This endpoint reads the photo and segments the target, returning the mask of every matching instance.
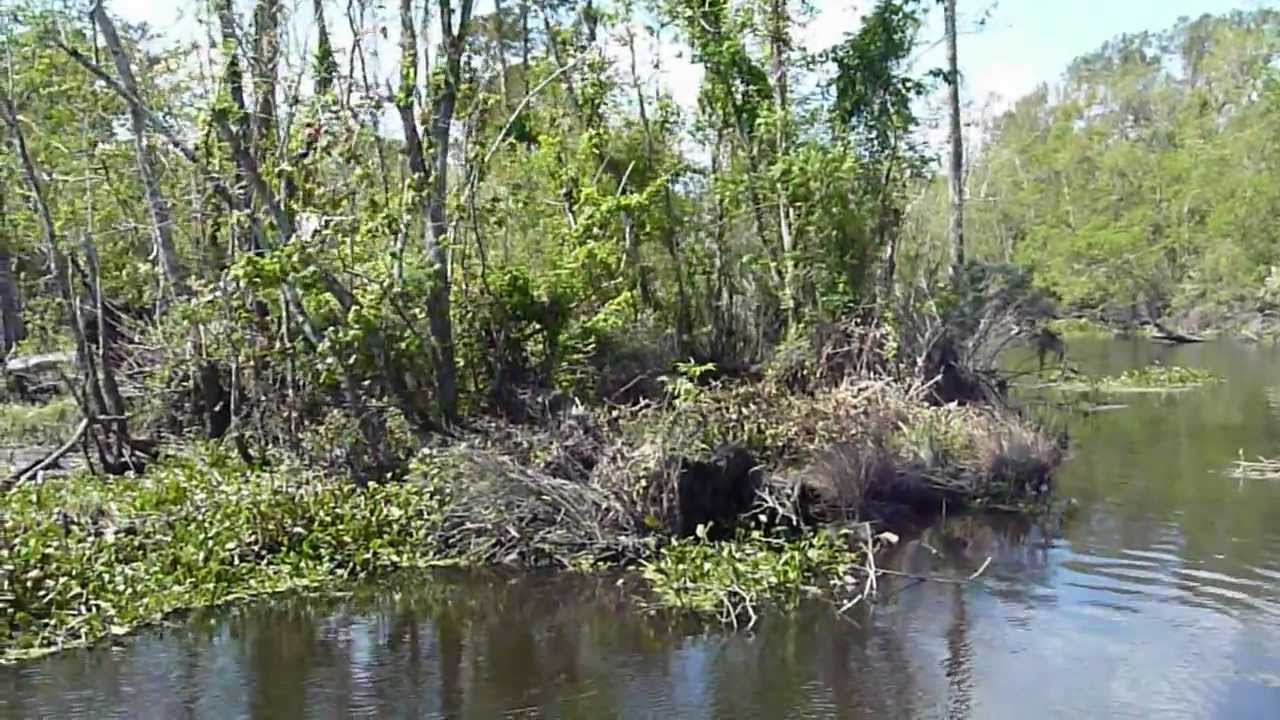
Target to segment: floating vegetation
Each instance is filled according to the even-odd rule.
[[[428,539],[441,517],[439,498],[430,487],[414,483],[372,484],[366,487],[305,472],[256,470],[210,448],[156,467],[144,476],[108,483],[77,476],[20,485],[0,501],[0,661],[12,661],[123,634],[182,609],[216,605],[289,589],[330,587],[347,580],[396,569],[423,566],[433,560]]]
[[[1083,377],[1045,385],[1040,387],[1068,392],[1145,393],[1179,392],[1221,381],[1222,377],[1201,369],[1155,363],[1144,367],[1128,370],[1117,376]]]
[[[642,575],[649,583],[660,607],[718,616],[725,624],[754,624],[758,607],[767,601],[774,607],[790,608],[806,597],[831,596],[833,590],[860,586],[846,579],[863,574],[873,547],[868,539],[859,542],[858,535],[867,538],[870,532],[863,528],[826,531],[794,537],[770,534],[759,530],[739,533],[734,539],[720,542],[708,542],[704,525],[697,537],[677,540],[664,547],[653,560],[642,564]]]
[[[1048,328],[1059,335],[1066,338],[1111,338],[1116,334],[1111,328],[1095,320],[1088,318],[1069,317],[1052,320],[1047,323]]]
[[[1153,364],[1144,367],[1126,371],[1117,377],[1104,377],[1101,381],[1102,385],[1115,389],[1156,390],[1189,388],[1220,381],[1220,377],[1202,369],[1177,366],[1167,366],[1159,364]]]

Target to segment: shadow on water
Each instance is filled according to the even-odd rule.
[[[1072,361],[1088,371],[1114,373],[1155,360],[1210,369],[1230,381],[1184,395],[1126,397],[1127,409],[1070,419],[1074,454],[1059,476],[1059,491],[1078,499],[1078,513],[1053,531],[1013,516],[953,516],[892,551],[883,562],[902,573],[963,578],[993,558],[978,582],[953,584],[885,578],[881,601],[844,620],[816,601],[786,616],[766,616],[752,634],[723,632],[644,616],[612,578],[442,574],[406,578],[339,599],[294,597],[194,616],[111,647],[71,652],[0,671],[0,719],[37,717],[220,718],[438,717],[457,718],[636,718],[1163,717],[1280,718],[1280,482],[1236,481],[1222,472],[1241,450],[1247,456],[1280,454],[1280,353],[1221,344],[1170,349],[1141,342],[1096,342],[1072,346]]]

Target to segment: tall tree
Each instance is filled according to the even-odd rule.
[[[960,77],[958,59],[956,6],[957,0],[944,0],[944,18],[947,50],[947,68],[949,123],[949,149],[948,178],[950,197],[949,234],[951,262],[950,270],[954,282],[958,282],[962,276],[965,260],[964,233],[964,160],[962,130],[960,110]]]
[[[255,109],[251,120],[252,132],[252,144],[258,163],[264,166],[274,149],[276,125],[276,96],[280,48],[279,32],[281,7],[280,0],[257,0],[254,15],[254,46],[252,66]]]
[[[877,296],[880,301],[888,300],[893,292],[897,270],[904,192],[910,182],[919,178],[929,162],[913,134],[917,125],[914,105],[928,90],[928,85],[908,72],[909,63],[916,46],[916,37],[922,21],[920,0],[880,0],[859,29],[827,53],[837,68],[833,80],[835,99],[832,109],[838,130],[853,144],[860,162],[856,181],[862,197],[874,207],[873,242],[880,251]]]
[[[432,282],[427,296],[428,318],[433,344],[437,396],[440,414],[446,422],[456,421],[458,405],[457,373],[451,313],[451,275],[447,210],[450,137],[461,83],[462,63],[473,5],[472,0],[461,0],[456,25],[451,0],[439,0],[439,20],[444,56],[444,66],[439,88],[429,94],[432,104],[428,136],[429,152],[423,149],[423,138],[416,119],[415,106],[418,95],[417,65],[417,42],[412,0],[400,0],[401,38],[401,82],[395,98],[415,186],[426,223],[423,239],[424,249],[431,267]]]
[[[4,177],[0,175],[0,361],[10,352],[15,345],[25,337],[25,331],[17,279],[14,272],[14,255],[12,247],[13,237],[10,230],[7,201],[7,188]]]
[[[786,0],[769,0],[767,19],[767,29],[771,79],[774,104],[774,121],[776,125],[775,152],[780,156],[787,155],[790,115],[787,70],[790,47],[790,19]],[[787,195],[789,189],[778,183],[777,188],[778,224],[782,250],[784,299],[790,323],[795,324],[799,321],[801,300],[797,286],[796,267],[796,250],[792,214]]]
[[[161,192],[156,161],[147,139],[147,112],[127,54],[122,45],[114,23],[106,12],[103,0],[96,0],[92,7],[92,17],[114,62],[121,86],[126,90],[139,177],[145,194],[156,256],[170,291],[183,296],[187,291],[186,270],[178,257],[173,238],[173,225],[169,203]]]

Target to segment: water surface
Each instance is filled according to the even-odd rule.
[[[765,616],[752,633],[728,632],[644,616],[613,579],[455,574],[406,578],[343,598],[288,598],[194,616],[107,647],[71,652],[0,670],[0,719],[45,717],[122,718],[870,718],[943,717],[1008,718],[1280,718],[1280,481],[1237,481],[1223,472],[1237,456],[1280,455],[1280,351],[1222,344],[1170,348],[1139,342],[1074,343],[1070,359],[1086,370],[1113,373],[1155,360],[1207,368],[1228,378],[1227,383],[1175,396],[1126,396],[1128,407],[1072,419],[1073,456],[1059,474],[1059,492],[1078,498],[1079,510],[1061,527],[1049,530],[1009,517],[954,517],[904,545],[887,560],[908,572],[963,577],[993,557],[981,581],[965,584],[887,582],[881,602],[845,620],[818,602],[785,616]]]

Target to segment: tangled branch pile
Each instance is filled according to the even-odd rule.
[[[747,524],[805,528],[819,523],[869,521],[894,529],[933,517],[947,502],[951,507],[1040,497],[1049,490],[1050,475],[1060,458],[1059,446],[1009,411],[989,405],[928,404],[929,384],[850,377],[836,385],[797,395],[773,380],[706,387],[687,384],[665,405],[634,408],[577,409],[538,429],[507,427],[505,433],[486,431],[448,447],[425,450],[415,459],[411,478],[446,490],[449,506],[434,543],[448,553],[474,562],[572,566],[596,563],[638,560],[665,538],[688,534],[707,521],[731,528],[744,518]],[[711,476],[692,471],[701,466],[720,468]]]

